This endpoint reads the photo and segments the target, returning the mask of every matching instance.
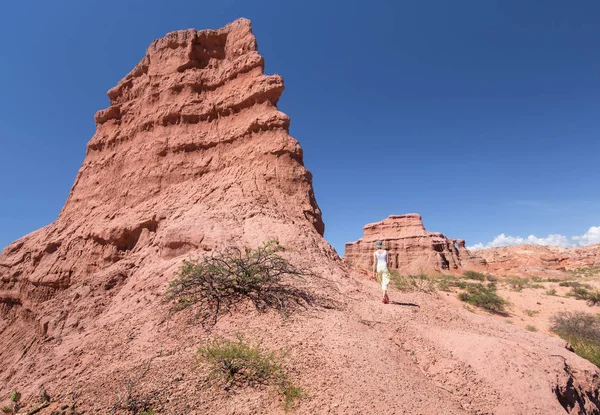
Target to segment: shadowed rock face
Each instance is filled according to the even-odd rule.
[[[466,267],[470,269],[479,268],[485,265],[483,261],[471,255],[466,248],[463,240],[453,240],[437,232],[430,232],[425,229],[420,214],[406,214],[402,215],[392,215],[380,222],[364,225],[364,236],[356,242],[346,243],[344,259],[350,266],[369,270],[373,268],[373,252],[377,249],[375,245],[377,240],[381,240],[390,257],[390,267],[401,272],[413,273],[451,271]]]

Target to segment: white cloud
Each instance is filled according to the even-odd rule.
[[[546,245],[558,246],[562,247],[585,246],[600,243],[600,226],[592,226],[585,234],[569,238],[566,236],[558,234],[552,234],[545,237],[538,237],[531,235],[525,238],[518,236],[508,236],[503,233],[495,237],[492,241],[485,244],[480,242],[466,248],[470,250],[478,250],[488,248],[525,244]]]
[[[571,238],[576,241],[579,246],[585,246],[600,243],[600,226],[591,226],[586,233],[580,236],[575,236]]]

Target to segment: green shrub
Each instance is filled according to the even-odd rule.
[[[586,299],[587,304],[590,306],[600,305],[600,290],[596,290],[588,293]]]
[[[591,314],[580,312],[562,312],[557,314],[553,317],[551,329],[562,338],[571,344],[575,353],[600,367],[600,317]]]
[[[19,402],[21,397],[21,393],[17,392],[18,391],[13,391],[12,393],[11,391],[10,400],[14,403],[15,403]]]
[[[539,312],[538,310],[533,310],[525,309],[524,312],[527,316],[532,317],[540,313]]]
[[[481,281],[485,281],[486,279],[485,275],[482,273],[469,270],[468,270],[463,273],[463,277],[468,279]]]
[[[451,290],[452,285],[450,281],[446,279],[438,279],[437,284],[437,288],[441,291],[448,292],[452,291]]]
[[[592,287],[588,284],[583,284],[577,281],[563,281],[559,283],[559,286],[565,287],[580,288],[584,288],[589,289]]]
[[[589,292],[586,288],[580,287],[575,287],[577,288],[573,288],[565,295],[570,296],[571,296],[579,300],[587,300],[589,293]]]
[[[532,332],[536,332],[538,331],[536,327],[529,325],[527,325],[526,328],[527,330]]]
[[[529,285],[529,288],[536,289],[542,289],[546,287],[542,284],[536,283],[537,284],[533,284]]]
[[[435,278],[425,274],[411,275],[401,275],[394,271],[390,271],[390,279],[393,286],[397,289],[401,291],[431,292],[436,291],[436,282]]]
[[[198,356],[212,366],[212,375],[224,382],[225,388],[276,384],[283,396],[286,409],[297,399],[305,396],[305,391],[292,383],[282,364],[274,353],[264,351],[258,346],[246,342],[241,335],[237,335],[237,340],[219,339],[214,339],[205,346],[198,349]]]
[[[498,295],[496,293],[494,288],[485,286],[481,284],[474,284],[466,287],[466,292],[460,293],[458,297],[460,300],[485,309],[491,312],[498,313],[503,313],[508,302]]]
[[[231,313],[238,304],[248,300],[252,302],[257,310],[264,312],[270,308],[286,313],[297,306],[305,307],[312,303],[313,297],[309,292],[290,285],[289,281],[309,275],[308,272],[297,268],[279,254],[285,250],[277,241],[268,241],[256,249],[247,249],[243,252],[237,248],[228,248],[223,252],[205,256],[202,260],[190,260],[184,261],[175,279],[171,282],[164,300],[173,302],[173,309],[177,311],[191,307],[198,309],[196,315],[203,323],[214,324],[221,315]]]
[[[514,277],[512,278],[508,278],[506,281],[513,291],[518,291],[518,292],[522,291],[523,288],[527,288],[529,284],[529,280],[527,279]]]
[[[538,282],[536,283],[543,282],[543,278],[542,278],[538,276],[532,276],[531,279],[534,282]]]
[[[486,274],[486,277],[487,281],[492,282],[497,282],[500,280],[497,277],[491,274]]]

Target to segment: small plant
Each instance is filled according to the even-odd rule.
[[[577,288],[573,288],[565,295],[567,296],[571,296],[579,300],[587,300],[589,295],[589,291],[585,288],[581,287],[575,287]]]
[[[590,289],[591,287],[589,284],[581,283],[577,281],[563,281],[559,283],[559,286],[565,287],[580,288]]]
[[[486,276],[487,281],[492,282],[497,282],[500,280],[495,276],[494,275],[487,273]]]
[[[144,365],[139,368],[139,373],[135,376],[128,377],[121,390],[117,393],[115,402],[112,408],[112,413],[120,413],[119,410],[124,410],[133,415],[153,415],[154,411],[150,404],[150,400],[147,396],[143,396],[139,393],[138,388],[139,384],[146,376],[150,370],[150,367],[154,357],[147,361]]]
[[[531,280],[534,282],[538,283],[543,282],[543,278],[542,278],[538,276],[533,276],[532,275]]]
[[[530,317],[534,317],[535,315],[539,314],[539,312],[538,310],[534,310],[527,309],[523,310],[526,315]]]
[[[213,366],[212,375],[224,382],[225,389],[230,389],[234,387],[255,386],[259,385],[276,384],[284,399],[284,405],[287,410],[297,399],[305,396],[305,391],[292,383],[282,364],[274,353],[264,351],[258,346],[246,342],[241,335],[237,335],[237,340],[219,339],[214,339],[205,346],[198,349],[199,357]]]
[[[571,344],[575,353],[600,367],[600,316],[597,316],[582,312],[562,312],[557,314],[553,317],[551,330]]]
[[[600,290],[596,290],[588,293],[586,300],[586,301],[589,306],[593,306],[600,305]]]
[[[401,275],[394,271],[390,273],[391,282],[396,289],[403,291],[432,292],[436,291],[436,282],[434,278],[425,274],[411,275]]]
[[[1,409],[3,413],[7,414],[11,414],[14,413],[13,408],[10,406],[3,406]]]
[[[506,281],[513,291],[517,291],[518,292],[522,291],[522,289],[527,288],[529,284],[529,280],[521,278],[513,277],[515,278],[510,278],[506,280]]]
[[[550,289],[545,292],[547,294],[545,295],[552,296],[556,296],[557,292],[555,288],[551,288],[553,289]]]
[[[486,281],[486,276],[482,273],[469,270],[468,270],[463,273],[463,277],[467,279],[482,281]]]
[[[547,280],[548,282],[552,282],[554,283],[562,281],[561,279],[557,278],[548,278]]]
[[[437,287],[440,291],[449,292],[451,291],[451,288],[452,286],[449,280],[445,279],[438,279],[437,283]]]
[[[221,315],[231,313],[238,304],[247,300],[253,303],[256,309],[263,312],[270,308],[275,309],[284,314],[296,306],[305,306],[311,304],[313,299],[312,294],[291,285],[287,282],[310,274],[294,266],[280,254],[284,249],[274,239],[253,250],[246,248],[243,252],[237,248],[229,248],[221,253],[205,256],[203,260],[188,260],[183,262],[176,279],[172,281],[164,299],[173,302],[173,309],[177,311],[191,307],[197,308],[196,316],[201,319],[202,323],[214,324]]]
[[[287,412],[298,399],[303,399],[306,395],[306,391],[302,388],[296,386],[287,382],[283,382],[279,388],[284,398],[284,408]]]
[[[529,325],[527,325],[526,328],[527,330],[532,332],[536,332],[538,331],[536,327]]]
[[[513,325],[513,321],[511,320],[506,320],[506,323],[512,325]]]
[[[21,397],[21,393],[20,393],[17,391],[12,391],[10,397],[11,402],[16,403],[17,403],[20,401]]]
[[[487,287],[482,284],[474,284],[466,287],[466,292],[460,293],[458,297],[460,300],[495,313],[503,313],[508,302],[498,295],[493,287]]]

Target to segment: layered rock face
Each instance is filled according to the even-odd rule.
[[[344,260],[353,267],[372,270],[374,261],[373,252],[377,249],[375,245],[377,240],[381,240],[390,257],[390,267],[401,272],[413,273],[451,271],[467,267],[471,269],[480,268],[486,266],[484,261],[472,255],[466,248],[463,240],[449,238],[438,232],[430,232],[425,229],[420,214],[392,215],[380,222],[368,224],[363,227],[364,233],[363,237],[355,242],[347,243],[345,247]]]
[[[150,268],[147,262],[166,261],[192,253],[198,255],[221,246],[254,246],[276,237],[285,246],[302,250],[306,259],[314,255],[334,259],[338,256],[322,237],[324,226],[313,192],[311,174],[303,165],[303,154],[298,142],[288,134],[289,118],[275,107],[284,87],[283,80],[279,75],[267,76],[263,73],[264,64],[248,20],[240,19],[218,30],[190,30],[173,32],[152,43],[140,63],[115,87],[108,91],[110,107],[95,114],[97,129],[87,147],[86,155],[64,207],[55,222],[7,246],[0,256],[0,331],[2,344],[12,344],[0,351],[0,360],[7,366],[30,339],[58,337],[76,329],[82,316],[72,307],[64,309],[59,300],[49,301],[70,287],[99,287],[102,298],[109,298],[133,276],[147,279]],[[100,314],[107,301],[95,301],[93,313],[87,307],[83,315]]]
[[[492,248],[475,251],[473,253],[486,261],[488,271],[496,275],[537,276],[562,276],[564,271],[568,271],[595,266],[600,266],[600,244],[584,247],[565,248],[552,246],[528,245],[522,245]]]
[[[54,292],[119,263],[126,264],[116,272],[126,278],[132,255],[150,247],[165,259],[196,249],[211,250],[218,244],[249,244],[268,237],[279,237],[285,244],[302,248],[315,247],[314,238],[306,241],[297,235],[323,234],[324,227],[311,184],[311,175],[302,164],[302,151],[297,141],[288,134],[289,118],[275,107],[284,87],[282,77],[263,75],[264,64],[247,20],[239,20],[219,30],[173,32],[151,44],[143,60],[108,94],[112,106],[96,114],[97,131],[88,144],[86,156],[64,207],[54,223],[8,246],[0,257],[1,299],[3,304],[45,299]]]

